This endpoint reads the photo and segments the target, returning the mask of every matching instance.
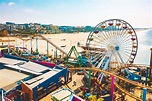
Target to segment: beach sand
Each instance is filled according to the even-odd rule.
[[[79,45],[85,46],[89,33],[76,33],[70,34],[64,33],[62,34],[46,34],[42,36],[45,36],[47,38],[53,43],[59,47],[67,53],[69,52],[72,46],[75,46],[78,51],[81,52],[83,49],[77,46],[78,41],[81,44]],[[27,48],[30,53],[31,46],[31,42],[30,40],[28,41],[24,41],[18,38],[12,37],[3,37],[0,39],[5,40],[15,40],[15,42],[10,42],[9,44],[14,46],[25,47]],[[44,39],[43,41],[39,36],[38,38],[38,42],[37,40],[38,45],[38,49],[39,53],[43,54],[47,54],[47,43]],[[49,55],[53,55],[53,57],[56,51],[56,48],[50,44],[49,45]],[[33,39],[32,41],[32,45],[33,51],[36,51],[36,39]],[[58,50],[57,49],[57,54],[59,55],[63,54]],[[3,45],[8,45],[8,42],[3,42]],[[2,42],[0,42],[0,45],[2,45]]]

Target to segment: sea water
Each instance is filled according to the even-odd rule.
[[[134,61],[135,64],[141,64],[150,65],[150,59],[151,53],[150,48],[152,48],[152,30],[146,30],[144,31],[138,31],[136,32],[138,40],[138,49],[137,54]]]

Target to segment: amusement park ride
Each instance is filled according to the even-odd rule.
[[[25,41],[29,41],[30,39],[30,45],[31,49],[29,54],[33,54],[32,40],[36,39],[36,50],[37,54],[39,54],[38,49],[38,37],[46,41],[47,43],[47,52],[46,56],[49,56],[49,48],[48,44],[50,44],[62,53],[62,58],[64,58],[64,61],[65,65],[71,64],[75,64],[76,67],[71,68],[71,67],[67,68],[72,72],[73,71],[81,70],[88,74],[89,89],[91,89],[91,84],[90,86],[91,80],[90,82],[91,78],[95,78],[96,79],[98,84],[102,84],[103,82],[104,76],[110,76],[111,84],[111,93],[110,93],[112,100],[110,101],[114,101],[114,94],[115,90],[114,86],[116,86],[119,90],[133,98],[139,101],[146,101],[146,95],[147,89],[152,91],[152,87],[148,86],[149,82],[152,82],[152,81],[148,81],[148,78],[151,78],[148,72],[152,69],[147,67],[149,66],[144,67],[145,73],[145,81],[146,85],[143,85],[139,83],[142,77],[143,76],[139,75],[139,71],[137,71],[138,74],[131,73],[132,67],[138,67],[139,70],[141,70],[140,65],[137,65],[133,64],[137,53],[138,47],[138,41],[137,36],[135,31],[131,25],[125,21],[120,19],[109,19],[111,20],[106,20],[98,24],[89,35],[86,42],[86,46],[82,46],[86,54],[79,54],[76,49],[75,46],[72,46],[71,50],[67,53],[47,38],[45,36],[38,34],[30,36],[29,39],[25,39],[19,38],[24,41],[23,42],[23,47]],[[130,93],[120,86],[120,82],[124,82],[129,84],[143,88],[143,95],[142,99]],[[12,51],[15,55],[19,57],[21,56],[15,47],[9,47],[8,49]],[[71,57],[72,52],[74,52],[75,56],[75,58]],[[71,58],[77,61],[74,61],[70,62],[70,58]],[[28,58],[26,59],[30,59],[32,58]],[[87,72],[85,71],[89,71],[89,73]],[[56,58],[57,60],[57,55]]]
[[[129,83],[133,85],[139,86],[143,88],[144,88],[143,95],[143,101],[145,101],[145,93],[146,89],[152,89],[151,87],[145,86],[138,84],[135,82],[134,81],[141,81],[141,76],[137,75],[138,74],[131,73],[128,67],[135,67],[131,64],[133,63],[137,53],[138,45],[138,41],[137,36],[134,29],[133,28],[130,24],[123,20],[117,19],[112,19],[104,21],[100,23],[99,23],[89,35],[87,39],[86,46],[87,47],[82,47],[87,50],[88,50],[90,63],[96,68],[86,68],[88,70],[94,71],[98,71],[99,74],[97,78],[100,84],[100,82],[102,83],[103,76],[106,75],[111,75],[111,76]],[[123,92],[132,97],[138,100],[142,100],[141,99],[132,94],[129,93],[125,90],[120,87],[117,83],[118,82],[111,81],[113,82],[113,86],[111,83],[111,91],[115,90],[113,89],[114,85],[118,88]],[[149,68],[147,67],[145,67],[146,73],[145,71],[146,79],[146,84],[148,83],[147,79],[150,78],[150,75],[148,75]],[[124,75],[125,78],[124,79],[122,75],[114,75],[118,73],[118,69],[120,73],[120,71],[123,71]],[[72,68],[70,69],[77,70],[81,70],[85,69],[85,68]],[[138,67],[141,67],[137,65],[135,65]],[[113,80],[114,80],[114,78],[110,78]],[[112,91],[111,94],[113,94],[113,93]],[[134,80],[133,81],[129,81],[132,80]],[[112,95],[112,99],[113,97],[113,95]],[[97,68],[99,69],[94,69]],[[99,71],[101,70],[101,72],[100,72]],[[109,72],[104,72],[107,71]]]
[[[100,68],[104,70],[109,70],[115,68],[119,68],[123,65],[128,64],[132,64],[137,53],[138,46],[138,42],[136,34],[132,26],[126,22],[122,20],[116,19],[110,19],[112,20],[107,20],[102,22],[98,24],[90,34],[88,37],[86,44],[87,48],[88,46],[89,53],[90,60],[95,62],[95,67]],[[99,48],[104,51],[100,51],[96,52],[97,51],[91,52],[89,49],[91,47],[95,48]],[[100,78],[100,82],[102,80],[103,76],[103,74],[101,73],[98,78]]]
[[[80,55],[77,50],[75,46],[72,46],[72,47],[69,52],[65,58],[64,63],[67,64],[72,64],[76,67],[86,67],[88,64],[88,60],[85,55],[84,57],[84,54],[82,54]],[[71,56],[74,51],[74,53],[75,57],[73,57]],[[75,59],[71,61],[70,60],[70,59]]]

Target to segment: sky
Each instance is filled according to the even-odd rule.
[[[95,26],[99,23],[105,20],[112,19],[122,19],[126,21],[132,25],[133,27],[140,28],[152,28],[152,0],[0,0],[0,23],[10,22],[19,23],[17,24],[24,23],[35,23],[48,24],[52,24],[61,26],[65,25],[74,26],[85,26],[89,25],[91,26]]]

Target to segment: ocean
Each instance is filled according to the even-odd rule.
[[[136,32],[138,40],[138,49],[137,54],[134,61],[135,64],[141,64],[150,65],[150,57],[151,55],[150,48],[152,48],[152,30],[146,30],[144,31],[138,31]]]

